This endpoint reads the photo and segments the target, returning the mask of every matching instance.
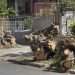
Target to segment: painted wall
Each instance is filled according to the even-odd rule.
[[[63,17],[62,15],[62,24],[61,22],[62,28],[62,33],[63,35],[70,34],[70,29],[69,28],[71,21],[75,19],[75,13],[72,11],[67,11],[64,15]]]
[[[34,18],[34,19],[33,31],[40,30],[48,27],[52,24],[50,23],[53,23],[53,16],[48,16],[50,17],[38,17]]]
[[[15,0],[7,0],[7,7],[14,7],[15,9]]]

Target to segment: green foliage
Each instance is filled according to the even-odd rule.
[[[6,16],[4,17],[8,16],[11,16],[16,14],[15,9],[13,8],[8,8],[8,9],[1,12],[0,11],[0,16]]]
[[[8,16],[12,16],[16,14],[15,9],[13,8],[7,8],[7,0],[0,0],[0,16],[3,16],[1,17],[6,16],[4,17]]]
[[[75,21],[73,19],[70,23],[70,27],[73,27],[75,25]]]
[[[75,21],[72,21],[70,25],[70,27],[72,35],[75,35]]]
[[[67,11],[75,11],[75,0],[58,0],[60,3],[59,7],[60,5],[60,11],[61,15],[64,15],[64,12]]]
[[[7,0],[0,0],[0,12],[1,12],[7,9]]]
[[[1,12],[0,11],[0,16],[5,16],[3,17],[9,16],[13,16],[17,13],[16,12],[14,8],[8,8],[8,9]]]
[[[16,12],[14,8],[8,8],[7,11],[8,15],[11,16],[16,15]]]
[[[31,17],[27,17],[26,19],[25,17],[24,24],[24,29],[28,29],[32,28],[33,20],[33,18]]]

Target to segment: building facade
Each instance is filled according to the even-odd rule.
[[[41,16],[46,16],[44,15],[50,16],[48,15],[53,15],[54,19],[54,22],[58,25],[59,20],[58,15],[59,17],[58,10],[56,2],[57,4],[57,0],[7,0],[8,9],[9,8],[11,8],[12,7],[16,9],[16,15],[19,16],[19,15],[22,16],[26,15],[24,16],[28,15]]]
[[[18,15],[24,15],[27,14],[28,15],[34,14],[34,15],[38,13],[41,11],[41,9],[45,8],[50,9],[52,7],[53,4],[52,3],[56,2],[56,0],[7,0],[8,7],[14,7],[15,8]],[[52,4],[52,5],[51,4]]]

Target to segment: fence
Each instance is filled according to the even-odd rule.
[[[34,31],[46,28],[46,27],[51,26],[49,25],[53,22],[53,18],[51,16],[49,17],[34,17],[34,18],[30,16],[25,16],[27,17],[21,17],[7,18],[0,18],[0,24],[1,28],[0,26],[1,30],[0,28],[1,32],[0,30],[1,34],[0,33],[1,37],[3,35],[3,31],[5,31],[9,33],[12,35],[14,35],[16,38],[16,42],[20,44],[24,44],[25,42],[23,38],[24,35],[26,34],[30,34],[32,31],[30,30],[25,30],[28,29],[33,28],[33,31]],[[18,30],[18,31],[17,32],[17,30]],[[10,31],[11,32],[9,32],[9,31]]]
[[[48,27],[48,25],[49,27],[52,22],[53,24],[53,17],[52,16],[46,17],[34,17],[34,18],[30,16],[24,16],[26,17],[21,17],[7,18],[0,18],[0,26],[4,26],[3,27],[4,32],[5,31],[14,30],[24,30],[33,28],[33,30],[35,30]],[[0,27],[0,28],[1,28],[2,27]]]
[[[12,30],[21,30],[30,29],[32,26],[32,17],[28,16],[24,17],[20,17],[8,18],[0,18],[0,26],[4,26],[3,27],[4,32],[5,31]],[[0,27],[0,28],[1,28],[2,27]]]

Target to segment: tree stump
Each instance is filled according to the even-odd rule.
[[[34,52],[35,60],[40,61],[41,59],[41,61],[46,59],[47,57],[47,56],[44,51],[43,49],[39,48]]]
[[[67,60],[63,63],[63,67],[67,69],[70,69],[72,65],[72,60]]]

